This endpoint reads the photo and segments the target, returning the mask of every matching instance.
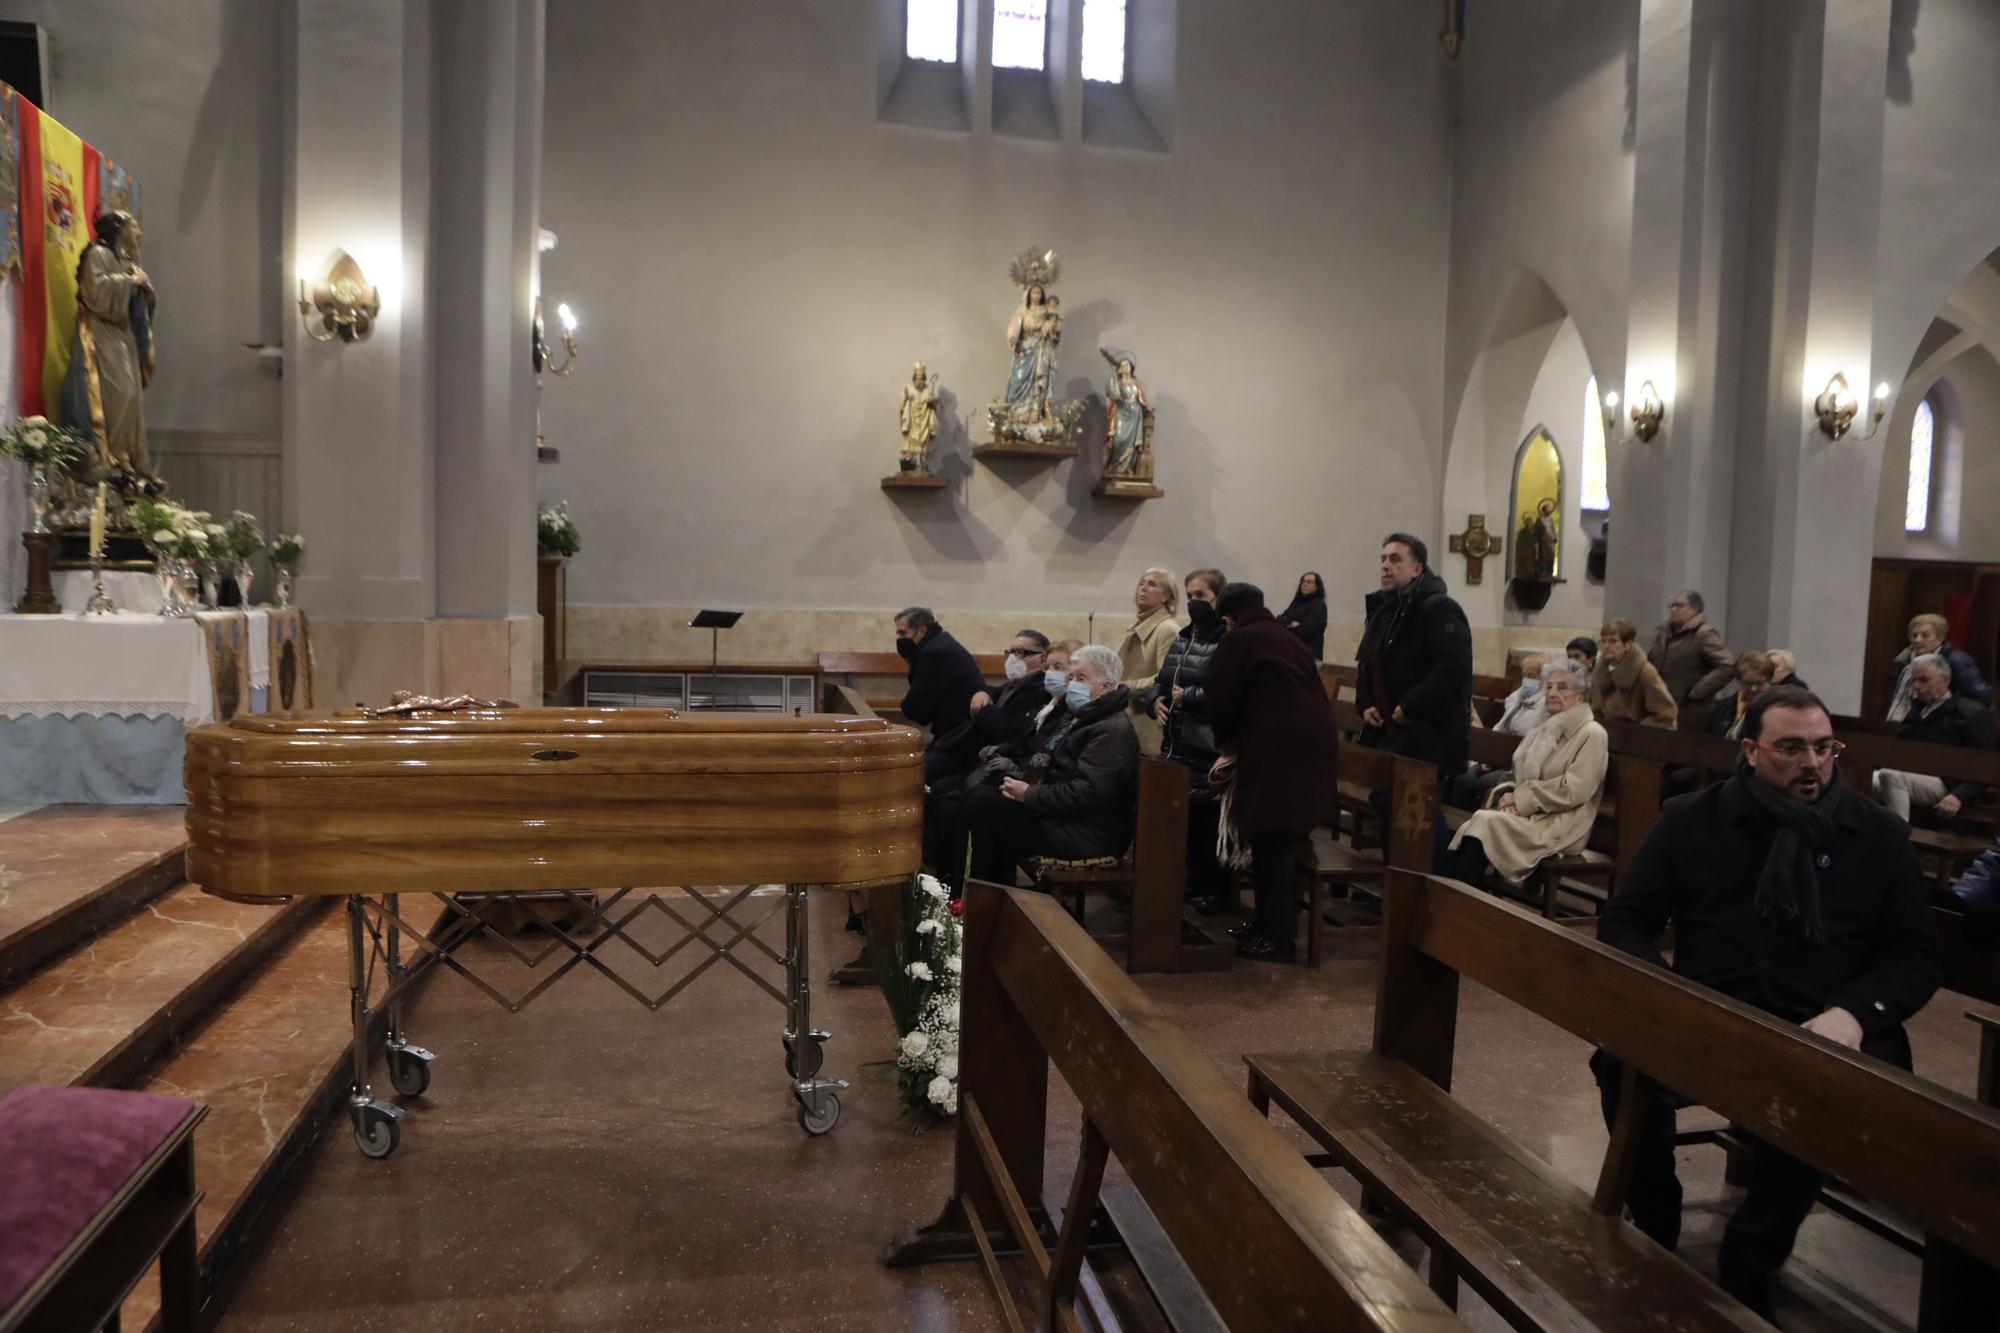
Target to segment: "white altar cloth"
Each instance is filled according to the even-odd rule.
[[[158,614],[163,608],[163,596],[158,578],[150,572],[126,570],[107,570],[104,575],[106,593],[118,611]],[[80,613],[86,608],[94,590],[93,574],[87,570],[57,570],[52,573],[52,586],[64,613]]]
[[[91,616],[79,613],[52,616],[0,614],[0,718],[39,717],[171,716],[190,728],[215,720],[214,690],[204,638],[195,620],[130,613]],[[250,643],[263,645],[263,684],[269,680],[268,615],[255,613]]]

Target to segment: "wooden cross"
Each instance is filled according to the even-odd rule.
[[[1466,583],[1476,586],[1482,582],[1484,560],[1490,556],[1498,556],[1503,541],[1486,530],[1484,514],[1470,514],[1465,532],[1448,536],[1449,548],[1452,552],[1464,554],[1467,562]]]

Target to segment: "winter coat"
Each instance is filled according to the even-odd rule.
[[[1920,712],[1915,704],[1899,726],[1898,736],[1904,740],[1986,750],[1996,749],[1996,729],[1993,713],[1986,705],[1954,694],[1948,696],[1927,713]],[[1949,793],[1958,797],[1962,805],[1977,801],[1987,788],[1975,781],[1960,781],[1949,786]]]
[[[1062,859],[1121,855],[1130,847],[1135,823],[1138,743],[1129,719],[1130,692],[1121,684],[1073,714],[1065,703],[1051,709],[1033,740],[1003,748],[995,773],[1027,777],[1038,769],[1042,775],[1024,793],[1023,805],[1042,819],[1052,853]]]
[[[1307,598],[1296,598],[1278,618],[1312,653],[1316,663],[1324,658],[1324,637],[1328,622],[1326,599],[1323,594]]]
[[[1127,631],[1118,648],[1122,666],[1122,682],[1129,690],[1134,727],[1144,753],[1155,756],[1160,752],[1163,731],[1157,720],[1144,710],[1144,695],[1153,683],[1181,626],[1163,606],[1136,621]]]
[[[1977,665],[1970,655],[1954,647],[1947,640],[1935,652],[1945,658],[1951,673],[1951,694],[1990,705],[1992,701],[1992,687],[1982,676]],[[1890,720],[1901,720],[1906,713],[1896,707],[1899,702],[1908,708],[1908,668],[1913,656],[1913,650],[1906,647],[1892,662],[1888,678],[1890,693]]]
[[[1241,614],[1215,651],[1207,692],[1207,705],[1218,743],[1236,759],[1228,798],[1234,828],[1244,837],[1280,831],[1302,834],[1337,818],[1337,734],[1316,663],[1305,646],[1264,607]]]
[[[1671,922],[1675,932],[1673,972],[1795,1024],[1833,1007],[1844,1008],[1862,1025],[1862,1051],[1909,1066],[1909,1046],[1901,1025],[1925,1005],[1941,981],[1944,967],[1923,875],[1910,848],[1908,828],[1898,817],[1855,792],[1841,790],[1834,810],[1835,838],[1818,858],[1817,880],[1826,942],[1819,945],[1758,915],[1753,904],[1773,826],[1733,779],[1669,801],[1598,915],[1598,940],[1642,959],[1665,967],[1655,944]]]
[[[1466,766],[1471,710],[1472,647],[1465,612],[1450,597],[1444,580],[1428,569],[1400,593],[1383,588],[1366,597],[1367,624],[1357,654],[1356,705],[1362,713],[1374,706],[1385,720],[1385,727],[1363,727],[1360,743],[1431,763],[1443,774],[1455,774]],[[1406,720],[1397,724],[1392,715],[1400,705]]]
[[[1591,701],[1596,716],[1603,722],[1627,721],[1664,729],[1675,729],[1678,710],[1673,696],[1652,664],[1638,653],[1635,645],[1629,647],[1615,668],[1601,656],[1592,678]]]
[[[940,625],[933,627],[917,645],[908,667],[908,688],[898,710],[909,722],[929,728],[934,738],[947,736],[970,718],[969,700],[987,686],[972,655]]]
[[[1484,809],[1474,812],[1452,840],[1454,849],[1466,837],[1478,838],[1492,867],[1510,884],[1520,885],[1541,861],[1580,849],[1587,843],[1598,811],[1608,762],[1608,736],[1586,703],[1577,702],[1559,714],[1547,716],[1514,748],[1512,780],[1491,790]],[[1504,792],[1513,791],[1517,814],[1492,808]]]
[[[1207,711],[1207,689],[1212,670],[1213,656],[1226,628],[1219,615],[1203,626],[1192,623],[1180,631],[1169,646],[1161,668],[1142,698],[1145,712],[1151,717],[1159,700],[1172,701],[1174,687],[1179,686],[1183,692],[1180,702],[1172,705],[1162,742],[1162,755],[1205,771],[1217,754]]]
[[[1678,631],[1668,622],[1659,626],[1646,657],[1665,683],[1675,702],[1682,725],[1697,726],[1697,712],[1688,708],[1689,703],[1709,700],[1734,679],[1734,656],[1726,646],[1719,631],[1699,613]]]

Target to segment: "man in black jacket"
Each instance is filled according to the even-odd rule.
[[[1940,653],[1916,656],[1909,665],[1909,709],[1899,725],[1900,739],[1991,751],[1996,747],[1995,721],[1987,705],[1952,692],[1953,676],[1949,660]],[[1955,818],[1964,806],[1978,800],[1986,788],[1974,780],[1949,784],[1929,774],[1880,769],[1872,776],[1876,798],[1906,821],[1914,808],[1931,810],[1944,820]]]
[[[931,728],[932,742],[924,751],[927,777],[954,771],[954,747],[936,744],[968,721],[972,696],[985,690],[985,682],[971,654],[942,628],[928,607],[910,607],[895,616],[897,651],[908,663],[908,689],[898,708],[906,721]]]
[[[1662,967],[1656,942],[1671,923],[1675,940],[1673,971],[1826,1038],[1909,1069],[1912,1060],[1903,1023],[1925,1005],[1941,981],[1943,966],[1922,875],[1909,846],[1907,826],[1841,783],[1835,770],[1839,749],[1828,713],[1818,697],[1797,689],[1771,688],[1746,709],[1740,733],[1742,754],[1732,779],[1668,802],[1599,917],[1599,940]],[[1726,1225],[1719,1263],[1721,1286],[1768,1318],[1770,1277],[1790,1254],[1798,1229],[1818,1196],[1823,1177],[1805,1162],[1756,1141],[1747,1194]],[[1679,1240],[1681,1191],[1674,1169],[1674,1109],[1686,1103],[1664,1089],[1651,1088],[1628,1203],[1635,1226],[1671,1249]],[[1600,1051],[1592,1060],[1608,1125],[1616,1114],[1622,1071],[1619,1062]]]
[[[1366,597],[1367,622],[1357,655],[1356,702],[1366,723],[1358,739],[1363,744],[1432,763],[1441,783],[1465,770],[1469,744],[1472,650],[1468,624],[1463,610],[1448,594],[1445,581],[1427,568],[1428,551],[1422,540],[1402,532],[1385,537],[1380,554],[1380,589]],[[1442,866],[1447,835],[1440,808],[1434,864]]]

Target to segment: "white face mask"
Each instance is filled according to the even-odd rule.
[[[1044,671],[1044,682],[1047,692],[1052,696],[1060,696],[1064,694],[1067,682],[1066,671],[1051,668]]]
[[[1017,680],[1029,673],[1024,661],[1016,655],[1010,654],[1005,657],[1004,668],[1005,677],[1010,681]]]

